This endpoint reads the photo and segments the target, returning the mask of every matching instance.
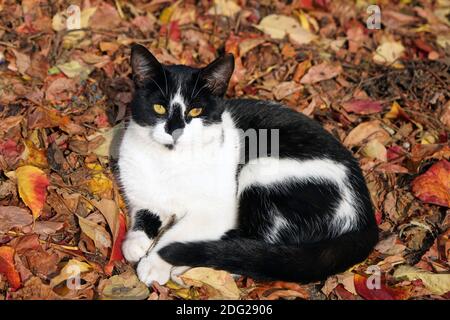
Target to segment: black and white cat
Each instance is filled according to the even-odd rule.
[[[198,266],[212,267],[260,279],[272,279],[303,282],[323,279],[332,274],[343,271],[366,258],[378,240],[378,232],[367,187],[357,162],[345,148],[316,122],[277,103],[263,101],[238,99],[228,100],[223,99],[234,68],[234,57],[227,54],[201,69],[178,65],[168,66],[160,64],[144,46],[136,45],[132,47],[131,61],[136,89],[131,106],[132,116],[120,146],[119,167],[120,182],[128,202],[132,225],[123,244],[124,257],[131,262],[138,262],[137,271],[140,280],[149,285],[154,281],[163,284],[191,267]],[[154,243],[156,235],[170,220],[173,214],[177,221]]]

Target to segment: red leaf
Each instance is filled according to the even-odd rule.
[[[342,105],[345,110],[345,111],[360,114],[371,114],[376,113],[382,111],[383,107],[380,101],[364,100],[360,100],[356,99],[343,103]]]
[[[394,288],[390,288],[383,284],[381,284],[379,289],[376,288],[372,289],[367,286],[367,277],[355,273],[354,278],[354,283],[356,291],[360,296],[367,300],[405,300],[410,296],[406,290]]]
[[[15,251],[14,248],[7,246],[2,246],[0,249],[0,273],[5,275],[7,280],[13,291],[17,290],[21,285],[21,279],[19,274],[15,267],[14,260]]]
[[[422,201],[428,203],[437,204],[443,206],[450,207],[450,162],[446,160],[441,160],[428,169],[425,173],[413,180],[412,187],[413,194]]]
[[[124,259],[122,251],[122,244],[126,234],[127,229],[126,224],[126,220],[125,216],[121,211],[119,214],[119,223],[116,240],[115,241],[112,248],[110,259],[108,263],[104,268],[105,272],[107,275],[111,275],[114,267],[114,262],[117,261],[121,261]]]

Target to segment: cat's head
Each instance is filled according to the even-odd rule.
[[[161,64],[146,48],[140,45],[133,45],[131,52],[131,63],[136,91],[131,105],[133,120],[140,126],[147,129],[151,138],[157,142],[170,148],[179,143],[187,143],[197,138],[196,135],[205,127],[220,123],[223,111],[223,107],[217,98],[223,96],[226,92],[228,84],[234,69],[234,58],[231,54],[220,57],[204,68],[196,68],[180,65],[173,65],[169,66]]]

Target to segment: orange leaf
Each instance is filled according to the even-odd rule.
[[[31,210],[33,214],[34,219],[37,219],[40,215],[43,208],[46,197],[47,186],[50,185],[46,174],[40,169],[36,167],[32,166],[23,166],[16,169],[16,173],[18,185],[19,193],[20,196],[24,202]]]
[[[0,249],[0,274],[4,274],[7,280],[13,291],[17,290],[21,285],[21,279],[19,274],[15,268],[14,260],[14,256],[15,252],[14,248],[7,246],[2,246]]]
[[[109,262],[104,268],[107,275],[111,275],[113,270],[115,261],[121,261],[124,259],[122,251],[122,244],[126,234],[127,229],[126,222],[126,217],[121,211],[118,216],[119,224],[117,229],[117,233],[114,237],[115,241],[114,241]]]
[[[367,285],[367,277],[355,273],[354,278],[354,283],[356,291],[360,296],[367,300],[405,300],[410,296],[406,290],[395,288],[390,288],[383,284],[380,284],[379,288],[369,288]]]
[[[446,160],[441,160],[432,166],[423,174],[413,180],[412,185],[412,190],[415,196],[424,202],[436,204],[443,206],[450,207],[450,162]]]

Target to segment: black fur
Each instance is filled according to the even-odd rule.
[[[133,230],[137,231],[138,230],[144,231],[149,238],[151,239],[156,237],[160,228],[162,224],[161,220],[160,220],[159,216],[153,213],[148,210],[139,210],[135,215],[134,219]]]
[[[309,243],[296,246],[273,245],[266,242],[244,238],[231,238],[224,240],[203,242],[181,243],[173,243],[161,249],[158,253],[167,261],[175,265],[186,265],[194,267],[205,266],[226,270],[233,273],[247,275],[260,280],[279,280],[305,282],[323,280],[326,276],[345,271],[349,267],[365,259],[372,249],[378,236],[378,231],[376,225],[369,228],[354,232],[350,232],[333,239],[314,243]]]

